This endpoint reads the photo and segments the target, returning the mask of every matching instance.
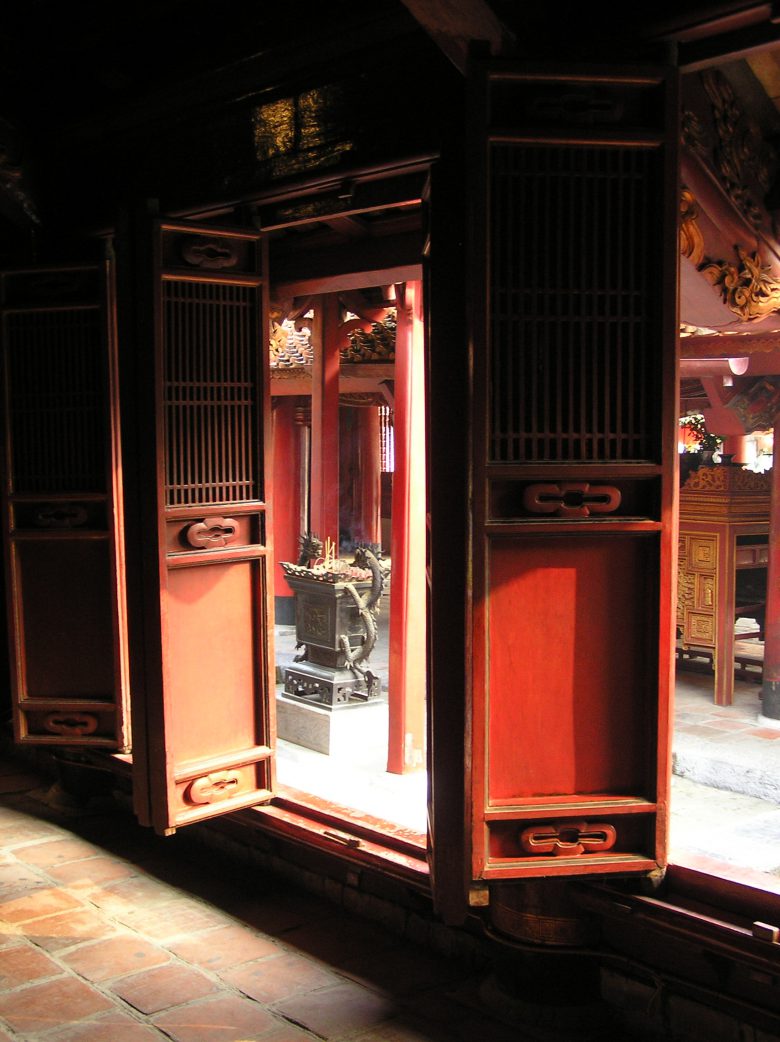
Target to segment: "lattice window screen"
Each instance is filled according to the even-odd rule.
[[[491,152],[491,224],[493,235],[490,251],[491,393],[491,460],[498,462],[574,461],[624,461],[650,458],[653,450],[655,374],[658,370],[657,316],[651,313],[659,275],[644,247],[659,211],[653,185],[659,182],[655,165],[660,159],[653,149],[603,146],[561,146],[496,143]]]
[[[164,333],[164,371],[166,434],[166,504],[174,506],[246,501],[258,498],[257,450],[256,354],[258,313],[255,288],[246,286],[167,279],[163,284],[165,326]]]
[[[100,311],[94,308],[11,313],[6,316],[6,336],[9,391],[10,430],[12,442],[12,491],[16,493],[104,492],[106,484],[104,453],[106,419],[103,406],[104,369]]]

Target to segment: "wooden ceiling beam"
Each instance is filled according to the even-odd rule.
[[[780,359],[780,333],[743,333],[730,335],[706,334],[680,337],[680,358],[685,359],[710,359],[747,357],[758,354],[765,354],[777,352]]]
[[[333,230],[336,231],[348,239],[357,239],[366,237],[368,234],[368,229],[365,222],[354,216],[348,216],[344,215],[325,219],[323,223]]]
[[[502,56],[511,52],[515,43],[514,33],[500,20],[486,0],[460,0],[454,5],[451,0],[402,0],[406,7],[439,48],[461,73],[465,74],[472,42],[477,41],[486,44],[492,56]]]

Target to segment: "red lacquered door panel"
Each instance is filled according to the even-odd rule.
[[[126,750],[129,744],[122,560],[121,476],[118,463],[115,346],[109,301],[112,294],[111,270],[94,266],[4,272],[0,278],[2,301],[3,402],[4,406],[3,503],[15,739],[22,744],[82,746]]]
[[[272,793],[273,692],[267,525],[264,491],[264,426],[268,416],[263,271],[260,239],[255,232],[163,223],[157,227],[154,350],[145,353],[146,378],[154,386],[154,435],[141,441],[142,490],[153,498],[156,524],[140,541],[144,572],[160,595],[146,598],[142,698],[137,702],[144,729],[134,748],[136,810],[160,831],[267,800]]]
[[[483,81],[474,117],[481,165],[475,176],[473,239],[477,293],[472,315],[474,386],[472,657],[468,730],[471,748],[471,876],[478,889],[491,880],[654,870],[664,864],[669,760],[668,710],[671,684],[673,537],[675,490],[676,95],[674,77],[656,69],[604,70],[599,77],[582,72],[493,67]]]

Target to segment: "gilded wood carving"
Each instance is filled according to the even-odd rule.
[[[718,70],[709,70],[701,74],[702,83],[711,103],[717,142],[714,149],[714,160],[721,182],[736,206],[753,227],[760,228],[764,218],[764,209],[748,185],[751,180],[755,181],[765,194],[771,183],[769,155],[758,127],[747,115],[726,77]]]
[[[683,186],[680,202],[680,250],[682,255],[690,259],[692,263],[698,266],[704,261],[704,239],[701,231],[698,226],[699,207],[692,192],[687,188]]]
[[[780,309],[780,279],[771,274],[770,267],[762,263],[757,250],[751,253],[737,245],[736,250],[740,264],[723,261],[708,261],[699,268],[710,282],[719,289],[724,303],[738,317],[747,322],[760,321]]]

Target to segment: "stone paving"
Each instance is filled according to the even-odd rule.
[[[479,1002],[479,974],[473,964],[437,955],[294,886],[239,865],[187,839],[186,830],[164,840],[137,826],[128,812],[114,804],[74,815],[41,802],[46,787],[10,763],[0,763],[0,1042],[144,1042],[163,1039],[175,1042],[342,1042],[520,1042],[526,1035],[489,1018]]]
[[[715,706],[712,700],[713,676],[679,670],[677,675],[673,759],[671,855],[684,851],[705,855],[757,874],[766,873],[780,884],[780,729],[764,726],[760,721],[759,684],[736,680],[733,706]],[[760,885],[769,885],[768,880],[754,879]]]
[[[139,1042],[161,1038],[177,1042],[455,1042],[519,1042],[533,1036],[492,1019],[480,1001],[480,971],[472,965],[419,948],[333,904],[194,844],[185,831],[165,840],[138,826],[128,812],[114,803],[79,811],[52,805],[41,779],[10,762],[0,762],[0,1042]],[[780,768],[780,732],[758,724],[757,685],[737,682],[734,707],[713,706],[710,677],[682,673],[678,677],[672,813],[672,857],[684,850],[710,859],[713,870],[730,861],[743,877],[780,888],[780,803],[775,801]],[[757,794],[724,790],[723,784],[757,787]]]

